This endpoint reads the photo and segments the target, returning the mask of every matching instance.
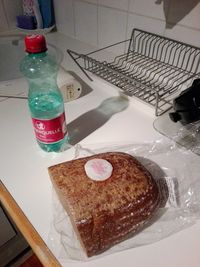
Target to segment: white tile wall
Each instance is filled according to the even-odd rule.
[[[79,1],[75,1],[74,3],[75,19],[75,37],[80,40],[88,43],[97,46],[97,6],[89,3]]]
[[[165,21],[163,20],[155,19],[148,17],[143,16],[130,13],[129,12],[128,19],[128,23],[127,38],[130,38],[130,35],[133,28],[137,28],[140,29],[154,33],[161,35],[163,35],[163,34],[165,30]]]
[[[168,16],[168,21],[174,23],[178,22],[178,24],[186,27],[190,27],[199,30],[200,28],[200,1],[198,0],[189,0],[191,1],[186,0],[183,0],[179,1],[174,1],[170,3],[169,11]],[[186,15],[186,16],[183,15],[187,14]]]
[[[130,0],[130,5],[129,10],[130,12],[145,16],[147,17],[156,18],[160,19],[165,20],[165,15],[163,7],[164,3],[156,3],[156,0]],[[168,1],[165,2],[168,3]]]
[[[6,17],[5,10],[4,12],[3,0],[1,0],[0,3],[0,31],[7,30],[8,28],[8,23]]]
[[[98,0],[82,0],[89,3],[97,4]]]
[[[101,47],[108,44],[116,42],[123,39],[129,38],[132,28],[135,27],[169,37],[198,46],[200,46],[199,38],[200,34],[200,0],[112,0],[54,0],[54,4],[57,28],[61,32],[65,34],[78,39],[87,43]],[[16,21],[16,16],[22,12],[21,4],[21,0],[0,0],[0,31],[15,27]]]
[[[67,35],[71,36],[75,36],[75,27],[74,12],[73,1],[71,0],[65,1],[67,0],[60,0],[59,3],[60,4],[54,4],[55,17],[57,18],[57,28],[62,32]]]
[[[22,7],[21,0],[14,0],[16,1],[10,0],[3,0],[3,3],[7,20],[8,26],[11,29],[16,27],[16,17],[17,15],[21,15],[23,11],[22,12]]]
[[[100,47],[103,47],[117,42],[124,41],[126,37],[127,15],[125,12],[100,6],[98,9],[98,43]],[[122,53],[124,49],[123,48],[125,47],[117,46],[116,47],[112,47],[112,52],[117,53]]]
[[[177,25],[171,29],[167,29],[165,32],[165,36],[176,40],[181,40],[181,41],[195,46],[200,47],[200,32],[196,30],[179,25]]]
[[[129,7],[129,0],[98,0],[99,6],[101,6],[101,5],[117,9],[128,11]]]
[[[200,46],[199,38],[200,34],[200,0],[147,0],[66,0],[55,1],[54,2],[56,13],[57,30],[62,32],[85,42],[90,43],[99,47],[113,43],[123,39],[129,38],[132,28],[136,27],[148,31],[173,38],[181,41]],[[73,25],[75,25],[75,31],[73,31]],[[75,15],[73,18],[73,12]]]

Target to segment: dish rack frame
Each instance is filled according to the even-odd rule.
[[[127,40],[110,45],[86,54],[81,54],[69,49],[67,51],[68,53],[89,79],[92,81],[91,76],[87,73],[89,72],[120,88],[124,94],[136,97],[149,104],[155,108],[155,115],[159,116],[171,108],[173,104],[173,99],[183,90],[190,86],[193,80],[200,77],[200,48],[162,36],[135,28],[132,31],[131,38]],[[103,54],[117,49],[123,52],[116,55],[115,54],[109,62],[107,58],[103,60]],[[117,48],[120,44],[121,48]]]

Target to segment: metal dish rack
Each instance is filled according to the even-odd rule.
[[[183,90],[190,86],[195,78],[200,78],[200,48],[195,47],[175,40],[164,37],[138,29],[133,29],[130,39],[97,50],[87,54],[81,54],[71,50],[66,50],[69,54],[91,81],[88,71],[118,87],[126,94],[130,96],[134,96],[151,105],[155,108],[155,115],[159,116],[172,107],[173,99]],[[109,61],[110,53],[107,51],[115,51],[113,50],[123,51],[118,55],[112,57]]]

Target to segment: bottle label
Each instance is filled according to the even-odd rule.
[[[65,113],[63,112],[62,114],[55,118],[51,119],[46,119],[48,120],[42,119],[32,118],[32,120],[36,137],[38,141],[48,144],[57,142],[62,140],[65,136],[67,132],[67,130],[65,118]]]

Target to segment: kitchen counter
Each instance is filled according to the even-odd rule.
[[[65,262],[60,256],[57,249],[52,249],[52,253],[48,250],[49,244],[49,233],[52,226],[53,218],[52,187],[47,170],[48,166],[64,161],[72,159],[74,155],[74,147],[60,153],[44,153],[36,144],[26,100],[22,99],[10,99],[0,98],[0,107],[1,136],[0,140],[1,154],[1,165],[0,176],[5,188],[10,193],[0,197],[4,204],[9,206],[9,194],[11,195],[16,203],[13,210],[20,208],[13,217],[24,225],[20,228],[42,262],[47,266],[59,266],[44,258],[49,257],[55,257],[62,266],[93,267],[104,266],[123,266],[124,264],[128,267],[173,267],[177,266],[186,267],[190,266],[195,267],[200,267],[200,255],[197,250],[200,246],[199,231],[200,223],[153,244],[131,249],[86,262]],[[57,33],[49,33],[47,37],[48,42],[59,47],[63,53],[62,67],[66,70],[77,74],[82,83],[85,94],[79,98],[65,104],[69,134],[74,144],[78,142],[86,148],[95,143],[97,147],[106,144],[116,144],[144,142],[165,138],[153,129],[153,122],[155,118],[153,109],[133,98],[121,98],[117,89],[113,86],[93,76],[94,82],[89,81],[76,65],[66,52],[67,48],[84,53],[89,52],[95,48]],[[106,107],[104,115],[96,111],[102,110],[102,106]],[[30,231],[34,231],[38,238],[32,238]]]

